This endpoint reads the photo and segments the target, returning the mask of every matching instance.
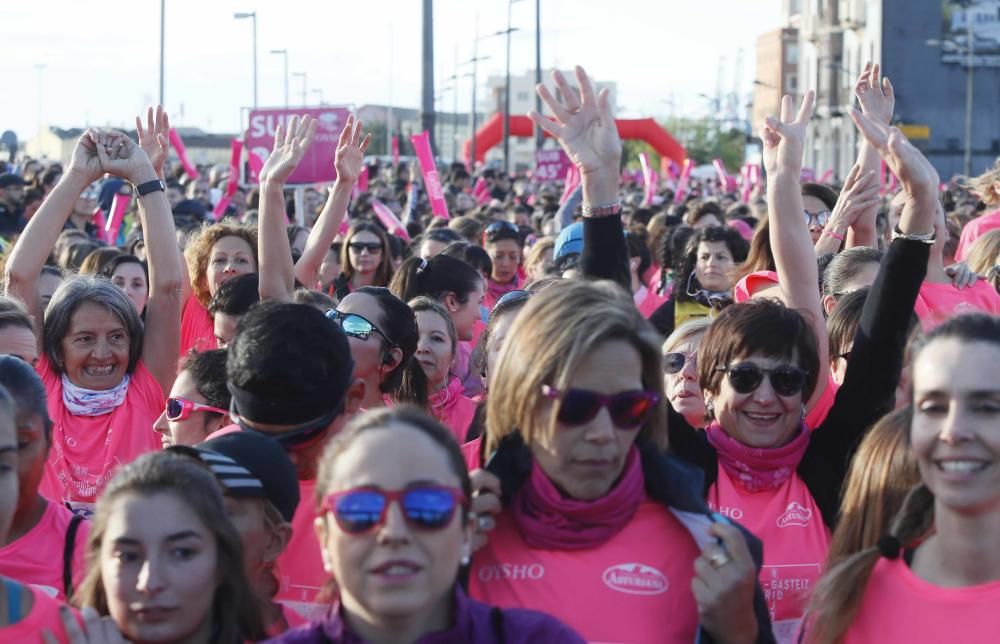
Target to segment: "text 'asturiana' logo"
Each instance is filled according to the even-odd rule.
[[[665,593],[669,586],[668,581],[665,575],[654,568],[638,563],[624,563],[607,568],[601,577],[606,585],[616,591],[639,595],[652,595]]]
[[[812,512],[813,511],[794,501],[787,506],[786,511],[775,521],[778,527],[783,528],[789,525],[795,525],[804,527],[807,526],[811,518]]]

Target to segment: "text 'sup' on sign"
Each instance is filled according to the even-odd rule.
[[[929,140],[931,133],[929,125],[909,124],[901,124],[897,126],[901,133],[909,139],[912,140]]]
[[[317,118],[317,129],[315,138],[298,167],[289,178],[288,184],[309,184],[335,181],[334,156],[341,132],[351,111],[346,107],[319,107],[314,108],[250,110],[249,128],[246,134],[246,146],[248,151],[265,161],[273,148],[275,131],[279,124],[287,124],[293,115],[308,115]],[[248,179],[255,184],[258,180],[256,172],[251,168]]]

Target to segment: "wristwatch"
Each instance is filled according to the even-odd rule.
[[[904,239],[912,241],[917,241],[931,245],[935,243],[936,235],[934,231],[926,235],[910,234],[904,233],[900,230],[897,224],[893,231],[891,239],[893,240],[900,239]]]
[[[165,191],[166,189],[165,183],[161,179],[156,179],[134,186],[135,197],[138,198],[155,191]]]

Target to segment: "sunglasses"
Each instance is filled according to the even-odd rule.
[[[688,355],[681,352],[669,352],[663,356],[662,363],[662,370],[667,374],[675,374],[681,371],[687,363],[691,364],[693,369],[697,367],[697,354]]]
[[[383,248],[381,242],[350,242],[348,246],[350,250],[358,254],[360,254],[363,250],[367,250],[371,254],[380,253]]]
[[[421,485],[393,491],[388,491],[373,487],[362,487],[331,494],[326,499],[324,505],[333,515],[342,532],[354,535],[359,535],[369,532],[384,523],[390,503],[398,503],[408,526],[421,531],[436,531],[447,527],[451,522],[457,507],[467,507],[468,503],[464,493],[458,488],[441,486]]]
[[[727,373],[730,384],[737,393],[748,394],[756,391],[762,382],[765,375],[769,377],[772,388],[778,395],[788,397],[801,393],[806,383],[808,372],[800,368],[789,365],[784,365],[771,369],[765,369],[753,363],[743,363],[726,367],[722,366],[716,367],[715,371]]]
[[[803,211],[807,226],[813,221],[816,221],[817,225],[824,228],[830,217],[830,210],[822,210],[815,213],[812,213],[804,209]]]
[[[365,341],[374,333],[380,336],[391,346],[397,346],[394,342],[372,322],[361,316],[356,314],[345,314],[340,312],[335,309],[331,309],[325,312],[326,317],[332,320],[340,325],[346,335]]]
[[[487,226],[484,231],[487,241],[494,241],[499,238],[510,238],[520,241],[520,229],[515,225],[506,221],[495,221]]]
[[[662,397],[658,392],[640,390],[621,392],[610,396],[583,389],[571,388],[562,392],[547,385],[542,385],[542,394],[546,397],[560,401],[557,419],[560,423],[571,426],[581,425],[590,421],[598,414],[601,408],[606,407],[614,425],[620,429],[632,429],[642,426],[650,417]]]
[[[187,419],[194,412],[204,411],[221,414],[228,414],[228,411],[212,406],[196,403],[182,398],[172,397],[167,399],[165,410],[167,419],[171,421],[178,421]]]

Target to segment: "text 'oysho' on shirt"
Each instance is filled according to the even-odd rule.
[[[690,533],[666,508],[652,501],[645,501],[624,529],[597,549],[564,551],[532,549],[526,546],[509,514],[501,515],[485,546],[475,554],[470,573],[469,594],[476,599],[496,606],[529,608],[552,615],[592,642],[673,643],[694,642],[698,628],[697,607],[691,589],[695,560],[701,553]]]
[[[60,374],[54,371],[46,358],[41,357],[36,368],[45,385],[48,411],[53,422],[52,443],[39,490],[43,496],[57,502],[67,502],[75,509],[91,510],[107,482],[124,466],[144,453],[161,449],[161,440],[152,427],[166,405],[160,384],[140,361],[131,377],[124,402],[110,413],[94,416],[74,416],[63,403],[63,388]]]
[[[759,580],[764,593],[773,625],[774,635],[779,643],[795,641],[808,598],[808,594],[820,576],[822,564],[829,550],[830,535],[820,512],[806,486],[796,473],[777,489],[749,493],[733,483],[726,471],[720,465],[717,483],[709,490],[708,503],[713,510],[739,523],[762,540],[764,547],[764,558]]]

